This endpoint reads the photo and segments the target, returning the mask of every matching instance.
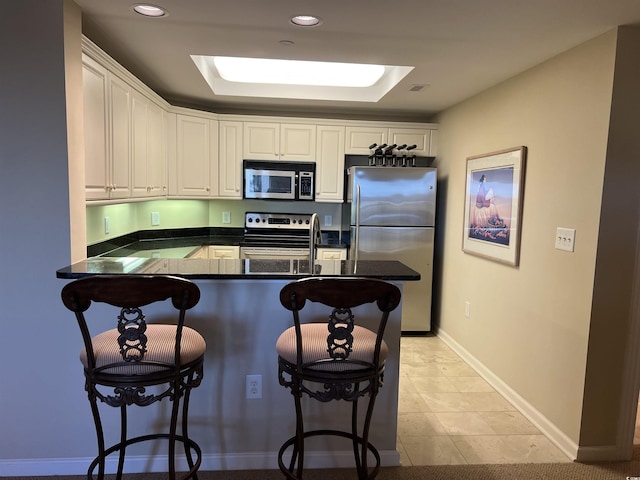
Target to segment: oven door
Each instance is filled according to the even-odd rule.
[[[308,248],[298,248],[292,247],[288,248],[268,247],[251,247],[243,246],[240,250],[241,259],[258,260],[308,260],[310,252]]]
[[[296,171],[292,170],[275,170],[263,169],[245,168],[244,173],[244,198],[251,199],[269,199],[292,200],[296,200]]]

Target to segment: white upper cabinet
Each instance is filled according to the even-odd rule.
[[[243,135],[243,153],[245,159],[260,160],[315,161],[316,137],[316,126],[305,124],[264,123],[259,122],[244,122]]]
[[[242,188],[243,142],[243,122],[235,121],[219,121],[219,196],[223,198],[242,198]]]
[[[384,127],[350,126],[346,126],[346,145],[345,154],[354,154],[367,155],[371,153],[370,148],[369,147],[374,144],[379,145],[388,143],[388,128]]]
[[[162,108],[141,93],[134,91],[132,106],[132,142],[133,146],[132,171],[132,197],[160,197],[167,195],[167,167],[165,129],[165,113]]]
[[[128,84],[112,74],[88,56],[83,55],[83,87],[85,146],[85,180],[87,200],[128,198],[130,194],[131,121],[131,99],[132,89]]]
[[[416,145],[416,148],[410,153],[420,156],[436,156],[437,138],[437,130],[428,128],[411,128],[352,126],[346,126],[346,154],[367,155],[372,153],[370,146],[374,145],[393,144],[399,145],[406,144],[409,146]]]
[[[176,175],[176,191],[169,193],[176,196],[197,197],[218,197],[218,121],[196,116],[178,114],[176,118],[177,131],[176,140],[176,166],[174,174]]]
[[[316,171],[316,201],[321,202],[335,202],[339,203],[343,202],[344,174],[345,126],[330,126],[318,125],[317,130]]]
[[[108,71],[88,57],[83,54],[83,97],[84,119],[85,169],[86,196],[87,200],[109,198],[109,190],[107,186],[111,184],[107,129],[109,122],[108,115],[107,84]]]
[[[403,128],[393,128],[393,127],[389,129],[388,142],[391,146],[392,144],[401,145],[405,144],[409,146],[416,145],[416,148],[409,152],[418,156],[435,156],[435,145],[432,145],[432,136],[437,135],[437,130],[429,129]]]

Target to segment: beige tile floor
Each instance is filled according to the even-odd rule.
[[[436,336],[407,337],[401,338],[400,380],[398,434],[397,446],[403,465],[528,463],[568,462],[572,461],[543,435],[536,428],[456,354]]]

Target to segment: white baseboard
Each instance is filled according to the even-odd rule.
[[[437,336],[467,363],[500,394],[507,400],[569,458],[572,460],[578,459],[578,445],[565,434],[560,429],[516,392],[500,378],[496,375],[445,332],[439,329]]]
[[[72,475],[85,475],[88,467],[94,458],[59,458],[55,459],[34,459],[0,460],[0,477]],[[251,452],[253,453],[209,454],[203,454],[200,470],[207,471],[274,469],[278,469],[277,452]],[[353,451],[349,450],[330,452],[308,452],[305,456],[305,468],[349,468],[354,467]],[[166,455],[156,455],[152,457],[144,456],[128,456],[125,465],[125,473],[166,472],[167,459]],[[400,466],[400,454],[395,450],[380,451],[381,466]],[[114,473],[117,467],[117,457],[107,459],[106,473]],[[178,459],[177,468],[182,471],[187,470],[186,460]]]

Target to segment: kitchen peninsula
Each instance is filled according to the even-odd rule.
[[[403,282],[419,280],[420,274],[398,261],[317,260],[310,266],[308,260],[262,260],[120,257],[92,257],[57,270],[57,278],[69,280],[99,274],[169,274],[193,279],[201,289],[201,301],[188,314],[187,323],[203,335],[207,343],[203,383],[191,400],[191,435],[203,449],[203,470],[277,468],[277,452],[283,442],[294,433],[295,415],[291,395],[278,384],[275,344],[280,333],[292,325],[291,314],[278,302],[280,289],[289,281],[310,276],[366,277],[388,280],[402,287]],[[383,466],[399,465],[399,454],[396,449],[399,373],[401,306],[390,315],[385,335],[389,350],[383,386],[377,398],[370,439],[380,452]],[[310,468],[353,467],[352,445],[347,441],[318,439],[309,442],[306,465]],[[310,414],[306,427],[343,428],[350,423],[350,404],[338,402],[330,407],[310,401],[303,406]],[[246,375],[262,375],[262,398],[246,399]],[[163,421],[142,410],[137,420],[151,424]],[[149,464],[163,466],[153,452],[143,452],[141,458],[149,457]],[[141,460],[140,469],[148,469],[148,465]],[[364,319],[368,312],[360,312]],[[313,313],[314,304],[308,306]]]

